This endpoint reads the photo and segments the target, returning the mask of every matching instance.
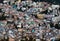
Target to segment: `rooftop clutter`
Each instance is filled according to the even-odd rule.
[[[11,3],[10,1],[10,5],[8,1],[6,2],[3,3],[5,4],[1,4],[0,2],[0,33],[1,31],[0,35],[0,37],[1,35],[0,40],[4,39],[8,39],[9,37],[9,41],[16,41],[23,40],[27,41],[31,41],[33,40],[29,38],[33,38],[37,41],[38,41],[38,39],[42,41],[43,40],[49,41],[50,39],[50,41],[53,40],[58,39],[56,38],[60,39],[58,36],[59,35],[60,37],[60,18],[59,20],[60,16],[60,9],[59,11],[60,6],[58,5],[50,4],[49,2],[49,4],[46,2],[34,2],[30,1],[29,3],[29,1],[25,1],[19,2],[18,1]],[[25,40],[26,37],[27,40]]]

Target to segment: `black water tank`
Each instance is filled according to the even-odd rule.
[[[0,3],[3,3],[4,0],[0,0]]]

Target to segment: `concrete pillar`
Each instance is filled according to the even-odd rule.
[[[25,0],[28,1],[33,1],[31,0]]]

